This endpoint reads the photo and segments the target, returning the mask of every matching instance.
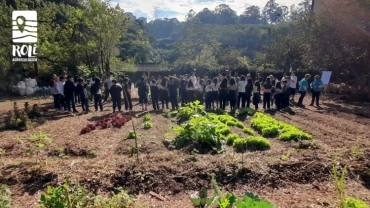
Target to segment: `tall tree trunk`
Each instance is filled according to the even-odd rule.
[[[103,50],[101,50],[101,72],[99,73],[105,73],[104,67],[104,63]]]
[[[37,62],[34,62],[34,67],[36,75],[37,77],[39,74],[39,72]]]

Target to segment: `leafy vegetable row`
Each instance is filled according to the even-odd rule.
[[[312,139],[312,135],[308,134],[297,128],[293,126],[277,120],[273,118],[262,113],[257,112],[254,116],[256,117],[251,120],[251,126],[259,132],[264,137],[277,137],[279,134],[279,139],[283,141],[300,140],[298,139],[305,140],[310,140]]]

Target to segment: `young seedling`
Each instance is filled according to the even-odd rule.
[[[47,135],[42,132],[37,133],[39,134],[32,134],[29,139],[30,142],[33,146],[32,150],[31,148],[31,153],[37,152],[36,153],[36,163],[40,162],[39,161],[39,154],[48,146],[46,145],[52,142],[52,139]]]

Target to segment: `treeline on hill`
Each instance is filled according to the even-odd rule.
[[[370,55],[369,51],[370,41],[370,13],[369,15],[370,3],[366,0],[350,0],[345,2],[328,0],[326,6],[329,11],[318,14],[311,14],[311,0],[304,0],[299,4],[288,7],[280,5],[273,0],[269,0],[264,8],[249,5],[240,16],[226,4],[222,4],[211,10],[206,8],[200,12],[189,11],[185,22],[181,22],[174,18],[157,19],[145,25],[139,21],[131,22],[124,17],[123,10],[117,6],[111,7],[107,2],[98,0],[75,1],[29,0],[15,1],[7,0],[6,3],[0,3],[1,14],[0,25],[4,29],[0,31],[0,67],[6,81],[2,84],[21,79],[17,75],[37,75],[41,77],[66,69],[71,72],[86,76],[96,72],[104,74],[114,71],[132,71],[136,69],[135,64],[146,63],[158,63],[161,69],[170,70],[174,73],[189,73],[194,67],[203,72],[211,70],[216,71],[226,69],[236,71],[257,71],[267,73],[281,73],[290,69],[303,73],[308,72],[316,74],[323,70],[333,70],[333,80],[338,83],[343,82],[363,92],[369,93],[370,83]],[[30,64],[11,62],[11,10],[20,9],[36,9],[39,13],[38,46],[39,62]]]

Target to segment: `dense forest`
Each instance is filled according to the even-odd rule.
[[[240,16],[226,4],[222,4],[213,9],[206,8],[198,13],[190,10],[185,21],[181,22],[174,18],[157,19],[146,24],[139,20],[131,21],[123,15],[124,8],[117,5],[112,7],[108,1],[94,0],[43,0],[7,0],[0,3],[0,72],[5,75],[0,80],[2,89],[25,76],[47,77],[51,74],[67,70],[75,74],[87,76],[93,73],[107,74],[116,71],[135,71],[139,63],[157,63],[162,70],[188,71],[194,68],[206,71],[210,70],[257,71],[272,73],[287,71],[291,68],[301,72],[317,72],[323,70],[332,70],[335,81],[344,82],[365,89],[370,87],[369,77],[370,59],[370,15],[366,12],[370,10],[370,2],[365,0],[348,0],[343,8],[343,2],[329,0],[327,5],[328,11],[318,14],[311,13],[311,0],[304,0],[297,5],[286,6],[280,5],[273,0],[269,0],[263,8],[248,6]],[[36,10],[38,14],[38,62],[30,63],[12,62],[11,55],[12,40],[11,29],[11,14],[12,10]]]

